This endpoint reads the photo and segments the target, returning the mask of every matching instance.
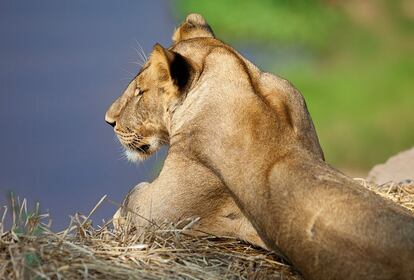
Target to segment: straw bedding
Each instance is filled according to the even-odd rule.
[[[71,218],[70,224],[65,231],[55,233],[49,230],[48,215],[40,215],[36,209],[30,213],[25,200],[21,201],[14,199],[9,207],[4,207],[0,226],[0,279],[301,279],[300,275],[279,256],[232,238],[208,236],[204,237],[193,237],[187,234],[189,229],[179,230],[182,226],[169,224],[152,226],[141,236],[135,235],[133,229],[127,228],[122,232],[115,232],[109,222],[100,226],[93,226],[90,217],[98,207],[105,207],[103,203],[109,200],[104,196],[88,216],[77,214]],[[364,186],[414,212],[414,182],[397,183],[391,183],[379,186],[357,179]],[[4,221],[7,215],[12,216],[13,224],[11,231],[5,229]]]

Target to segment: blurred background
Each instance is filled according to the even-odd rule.
[[[152,180],[161,166],[166,149],[139,165],[132,165],[123,159],[120,146],[111,129],[103,120],[106,109],[138,71],[141,47],[147,55],[156,42],[169,47],[174,28],[190,12],[202,13],[212,27],[217,37],[232,45],[253,62],[262,68],[288,79],[300,90],[305,97],[328,162],[352,176],[365,176],[372,166],[384,161],[392,155],[414,146],[414,0],[321,1],[250,0],[202,1],[189,0],[115,1],[59,1],[51,0],[23,1],[1,0],[0,5],[0,124],[1,128],[0,153],[0,205],[7,205],[11,191],[17,196],[27,198],[30,206],[39,201],[43,211],[49,211],[53,220],[53,228],[60,229],[69,224],[68,216],[78,211],[87,214],[105,193],[114,201],[120,202],[129,189],[138,182]],[[106,202],[94,216],[97,222],[111,217],[116,207]]]

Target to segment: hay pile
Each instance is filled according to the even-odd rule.
[[[49,230],[47,224],[48,216],[27,212],[26,201],[14,201],[10,211],[13,215],[13,230],[4,231],[4,214],[0,224],[0,278],[9,279],[158,279],[266,279],[300,279],[299,275],[277,255],[252,246],[232,238],[218,237],[192,237],[179,230],[173,225],[159,225],[151,228],[142,236],[138,237],[129,230],[122,232],[114,232],[108,223],[94,228],[89,218],[94,211],[105,199],[104,197],[88,216],[76,215],[72,218],[70,226],[64,232],[54,233]],[[370,184],[363,180],[358,180],[366,187],[414,211],[414,183],[389,184],[378,186]]]

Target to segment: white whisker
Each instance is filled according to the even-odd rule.
[[[144,64],[145,62],[144,58],[138,49],[134,47],[132,47],[134,51],[135,51],[138,56],[138,61],[139,59],[141,63]]]
[[[142,46],[141,47],[141,43],[140,45],[138,41],[138,43],[140,48],[143,56],[144,56],[146,62],[148,59],[147,55],[146,55],[144,50]]]
[[[131,72],[123,68],[120,69],[122,70],[127,73],[127,74],[131,76],[135,76],[136,75]]]
[[[142,58],[143,56],[144,62],[146,62],[148,58],[147,57],[144,50],[143,49],[141,45],[138,41],[138,40],[135,39],[135,41],[140,49],[140,54]]]
[[[133,61],[128,63],[136,65],[142,67],[143,67],[143,64],[142,63],[137,61],[138,62],[135,62]]]
[[[136,53],[138,60],[141,60],[139,61],[143,63],[141,64],[145,64],[146,61],[145,58],[140,51],[140,50],[134,47],[132,47]]]

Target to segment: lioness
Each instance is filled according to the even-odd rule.
[[[282,252],[307,279],[414,279],[414,217],[406,210],[381,198],[332,168],[325,163],[302,96],[285,81],[270,74],[262,72],[233,49],[215,38],[211,29],[201,16],[192,14],[188,16],[173,35],[174,45],[167,50],[156,44],[149,60],[121,97],[110,107],[105,120],[113,126],[131,159],[144,159],[164,142],[169,142],[170,149],[161,174],[152,184],[134,190],[125,202],[126,206],[148,215],[147,208],[152,210],[150,218],[159,219],[198,215],[209,230],[223,234],[223,228],[231,228],[231,233],[260,245],[260,240],[251,240],[256,233],[236,208],[227,194],[231,196],[252,224],[267,247]],[[246,234],[234,230],[243,225]],[[170,201],[181,206],[172,209]],[[117,216],[124,216],[121,210]]]
[[[220,178],[186,151],[172,145],[159,176],[151,183],[141,183],[132,189],[124,200],[123,205],[114,216],[114,223],[117,228],[123,223],[128,212],[133,225],[141,232],[151,223],[174,222],[193,217],[201,218],[192,229],[198,230],[192,233],[207,233],[220,236],[233,236],[264,248],[264,244],[251,224],[237,206]],[[126,156],[132,161],[143,160],[158,150],[161,145],[171,143],[170,139],[177,134],[171,130],[174,112],[190,89],[190,79],[195,83],[197,65],[192,71],[179,63],[193,63],[180,55],[174,62],[177,69],[170,73],[168,52],[159,45],[155,45],[153,52],[139,73],[131,82],[121,97],[117,99],[106,113],[106,121],[112,125],[120,141],[125,148]],[[298,100],[301,109],[305,104],[298,91],[287,81],[267,73],[264,82],[274,84],[273,91],[263,91],[262,97],[278,114],[287,109],[278,105],[279,98]],[[323,154],[311,119],[305,107],[298,123],[298,137],[302,138],[308,150],[323,160]],[[177,43],[190,38],[189,34],[201,37],[213,33],[202,34],[202,30],[190,27],[184,22],[173,35],[173,41]],[[184,84],[180,85],[181,77],[168,80],[170,75],[188,75]],[[193,15],[194,20],[202,20],[207,32],[213,32],[201,16]],[[205,51],[201,48],[191,55],[203,57],[206,55]],[[226,46],[218,41],[214,43]]]

